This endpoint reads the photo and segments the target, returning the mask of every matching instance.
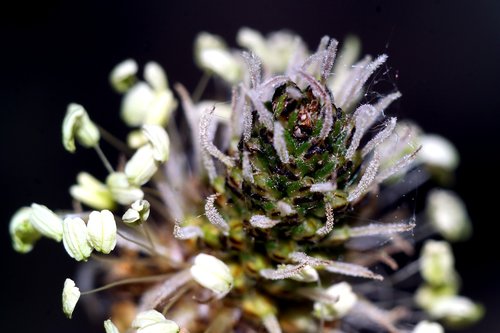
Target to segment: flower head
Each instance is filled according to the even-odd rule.
[[[33,204],[28,224],[23,217],[12,225],[13,245],[28,251],[38,233],[62,241],[71,258],[86,262],[94,249],[107,255],[117,247],[109,261],[99,255],[99,280],[111,283],[88,293],[119,286],[119,297],[110,297],[114,320],[123,331],[129,326],[141,333],[192,331],[261,331],[263,326],[269,333],[378,329],[396,332],[403,328],[440,331],[438,326],[424,322],[415,327],[417,315],[402,316],[401,305],[407,305],[408,299],[401,299],[393,283],[408,275],[389,272],[399,268],[396,254],[414,252],[413,229],[418,236],[436,230],[452,241],[463,238],[468,225],[464,206],[446,192],[430,192],[427,218],[434,228],[425,227],[412,205],[402,204],[402,194],[412,193],[436,171],[447,174],[456,166],[453,152],[441,141],[431,141],[416,124],[386,116],[388,109],[402,94],[395,90],[367,100],[367,85],[388,60],[387,54],[358,59],[359,41],[350,37],[344,45],[325,35],[314,52],[310,52],[300,38],[288,32],[271,33],[267,38],[250,29],[241,29],[236,40],[248,51],[231,51],[220,37],[201,32],[195,43],[195,61],[206,72],[202,84],[213,77],[233,86],[230,102],[189,93],[180,83],[174,86],[181,100],[184,113],[169,121],[177,106],[162,66],[151,61],[144,66],[143,81],[136,79],[137,65],[132,60],[121,64],[112,72],[110,80],[116,91],[124,92],[121,116],[131,128],[128,148],[110,135],[102,136],[123,151],[113,166],[100,149],[93,125],[83,108],[73,105],[64,123],[64,144],[73,152],[76,141],[96,149],[108,173],[105,185],[83,172],[70,192],[76,200],[98,210],[91,212],[76,204],[76,212],[63,215],[64,221],[48,208]],[[458,295],[459,279],[449,244],[442,241],[425,242],[420,259],[402,270],[413,273],[419,265],[423,281],[408,312],[419,306],[426,319],[436,319],[453,326],[471,323],[482,315],[482,307]],[[417,158],[422,149],[447,152],[448,156],[440,162],[429,155]],[[67,297],[65,312],[71,314],[77,297]],[[116,333],[117,329],[111,321],[104,322],[107,333]],[[77,295],[77,288],[68,281],[66,295]],[[114,213],[123,218],[115,222]]]

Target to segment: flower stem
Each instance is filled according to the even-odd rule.
[[[102,150],[99,145],[98,143],[94,148],[105,167],[109,173],[114,173],[114,170],[109,161],[104,154]]]
[[[114,282],[98,288],[87,291],[81,293],[82,296],[90,294],[95,293],[112,288],[118,286],[127,284],[138,283],[145,283],[159,280],[167,278],[172,274],[162,274],[160,275],[148,276],[144,277],[132,278],[122,280]]]

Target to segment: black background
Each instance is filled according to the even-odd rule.
[[[488,306],[485,321],[464,332],[500,332],[500,280],[498,197],[499,152],[498,145],[500,50],[500,1],[395,1],[254,1],[155,1],[86,1],[81,3],[56,1],[18,2],[0,10],[0,116],[2,226],[0,230],[2,267],[1,330],[7,332],[92,332],[86,321],[84,312],[77,308],[73,321],[65,319],[60,308],[60,295],[65,277],[73,276],[76,264],[66,255],[62,245],[46,240],[40,241],[32,253],[22,256],[11,250],[8,229],[9,217],[22,205],[39,202],[53,208],[69,208],[71,204],[67,189],[74,182],[77,171],[86,170],[102,178],[106,174],[93,152],[79,149],[76,155],[65,153],[60,142],[60,126],[67,104],[74,101],[85,105],[94,120],[112,132],[124,136],[126,129],[118,117],[120,97],[109,88],[108,75],[113,65],[130,56],[142,64],[149,60],[156,60],[166,68],[170,83],[182,82],[192,91],[201,73],[192,62],[192,42],[197,32],[204,30],[221,35],[233,46],[236,33],[241,26],[249,26],[265,33],[286,27],[300,34],[311,48],[315,48],[320,38],[326,33],[341,40],[349,33],[357,34],[363,42],[363,53],[377,54],[388,53],[390,72],[383,80],[398,87],[404,97],[390,111],[401,118],[412,118],[429,132],[440,133],[456,144],[462,160],[454,187],[467,203],[475,228],[472,241],[454,246],[458,269],[464,281],[463,294]]]

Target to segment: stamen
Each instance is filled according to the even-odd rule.
[[[368,79],[387,59],[387,55],[383,54],[375,59],[375,60],[367,64],[359,69],[354,76],[350,78],[350,81],[343,93],[340,100],[336,100],[338,101],[340,107],[347,108],[358,98],[364,85]],[[366,57],[359,65],[367,60],[367,58],[369,62],[370,57]]]
[[[262,65],[261,61],[255,54],[247,52],[243,52],[242,55],[248,67],[251,83],[251,87],[254,88],[258,86],[260,84],[262,76]]]
[[[234,163],[232,159],[228,156],[222,153],[213,143],[210,139],[209,130],[210,125],[213,114],[215,110],[215,106],[210,109],[206,110],[202,113],[199,126],[200,134],[200,138],[201,144],[203,149],[211,155],[219,160],[229,168],[234,167]]]
[[[262,123],[268,130],[272,130],[273,126],[273,114],[268,110],[266,108],[260,98],[258,93],[254,90],[246,90],[246,94],[250,99],[256,110],[259,116],[259,119]]]
[[[392,117],[386,124],[386,125],[387,126],[368,142],[362,150],[362,154],[361,154],[363,158],[368,154],[376,147],[383,142],[391,135],[395,128],[396,127],[397,119],[396,117]]]
[[[243,152],[242,164],[242,168],[243,178],[247,181],[253,184],[254,180],[252,166],[249,159],[249,154],[248,150]]]
[[[381,183],[388,178],[394,175],[405,168],[412,163],[415,159],[417,154],[421,148],[421,145],[418,149],[411,153],[406,155],[399,160],[392,166],[382,171],[376,178],[376,183]]]
[[[383,280],[383,277],[362,266],[354,264],[323,259],[313,257],[309,256],[305,253],[301,252],[294,252],[289,255],[290,259],[301,264],[307,264],[313,267],[324,267],[324,269],[330,272],[350,276],[369,278],[379,280]]]
[[[278,220],[273,220],[264,215],[253,215],[250,219],[250,223],[253,227],[257,228],[268,229],[273,227],[282,221]]]
[[[375,223],[360,227],[354,227],[349,229],[348,233],[350,237],[359,237],[381,235],[388,235],[396,233],[406,232],[412,230],[417,225],[412,222],[410,223]]]
[[[312,192],[320,192],[322,193],[331,192],[336,190],[336,185],[330,182],[323,182],[321,183],[316,183],[311,185],[310,190]]]
[[[281,161],[281,162],[286,164],[289,163],[289,154],[286,146],[286,142],[284,138],[284,129],[280,122],[276,121],[274,124],[273,141],[273,145]]]
[[[328,203],[325,203],[325,208],[326,222],[324,226],[320,228],[316,231],[316,235],[320,236],[324,236],[328,234],[332,231],[334,224],[334,220],[333,209],[330,203],[326,202]]]
[[[229,229],[230,229],[228,223],[224,220],[222,216],[215,207],[214,204],[217,194],[213,194],[208,197],[207,196],[205,207],[205,214],[207,217],[210,223],[217,227],[218,229],[222,231],[224,235],[228,235]]]
[[[279,280],[291,278],[299,274],[299,272],[306,266],[305,262],[300,264],[283,266],[277,269],[264,269],[259,272],[261,276],[267,279],[272,280]]]
[[[175,225],[174,226],[173,234],[176,239],[186,240],[200,237],[201,238],[203,237],[203,233],[201,229],[197,226],[191,226],[181,227],[180,225],[180,221],[176,221]]]
[[[242,111],[243,121],[243,140],[244,142],[248,142],[251,137],[252,129],[252,123],[253,121],[252,112],[249,104],[245,101],[245,102],[242,107],[243,107],[243,113]]]
[[[378,116],[377,110],[373,106],[369,104],[365,104],[358,107],[353,116],[356,128],[351,140],[351,143],[346,153],[346,159],[350,160],[354,155],[357,149],[362,138],[366,132],[373,123]]]
[[[349,193],[348,198],[348,202],[353,202],[363,195],[370,187],[374,181],[377,174],[380,162],[379,155],[376,149],[374,154],[369,164],[359,182],[356,187],[353,191]]]
[[[330,74],[335,60],[337,47],[338,45],[338,41],[334,39],[331,39],[327,49],[322,60],[321,69],[321,75],[320,82],[324,84],[328,78]]]

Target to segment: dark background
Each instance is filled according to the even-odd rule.
[[[388,53],[390,72],[381,79],[399,88],[404,98],[390,111],[402,118],[412,118],[429,132],[440,133],[456,144],[462,159],[454,187],[466,201],[475,227],[475,233],[471,241],[455,246],[458,269],[464,281],[463,294],[487,305],[487,316],[481,323],[465,332],[500,332],[499,246],[500,236],[498,225],[499,153],[497,136],[499,132],[500,1],[401,1],[272,1],[254,0],[245,2],[233,1],[156,1],[86,1],[81,3],[56,1],[16,2],[14,7],[0,9],[0,121],[2,214],[0,232],[2,260],[1,330],[7,332],[90,332],[84,313],[78,306],[73,321],[65,319],[60,308],[60,297],[64,278],[74,276],[75,263],[68,257],[60,244],[46,240],[39,242],[32,253],[22,256],[11,250],[8,234],[9,219],[18,207],[38,201],[54,208],[69,208],[71,204],[67,189],[75,180],[76,173],[84,169],[102,178],[105,172],[92,151],[79,149],[76,155],[65,153],[60,142],[60,126],[68,102],[76,102],[84,104],[94,120],[109,130],[123,136],[126,130],[118,118],[120,97],[111,90],[108,83],[108,74],[115,64],[129,56],[141,63],[155,59],[166,68],[170,83],[181,81],[192,91],[201,74],[192,61],[192,42],[197,32],[204,30],[221,35],[233,46],[236,33],[241,26],[249,26],[265,33],[286,27],[300,34],[312,49],[326,33],[341,40],[349,33],[357,34],[363,42],[363,53],[377,54]]]

